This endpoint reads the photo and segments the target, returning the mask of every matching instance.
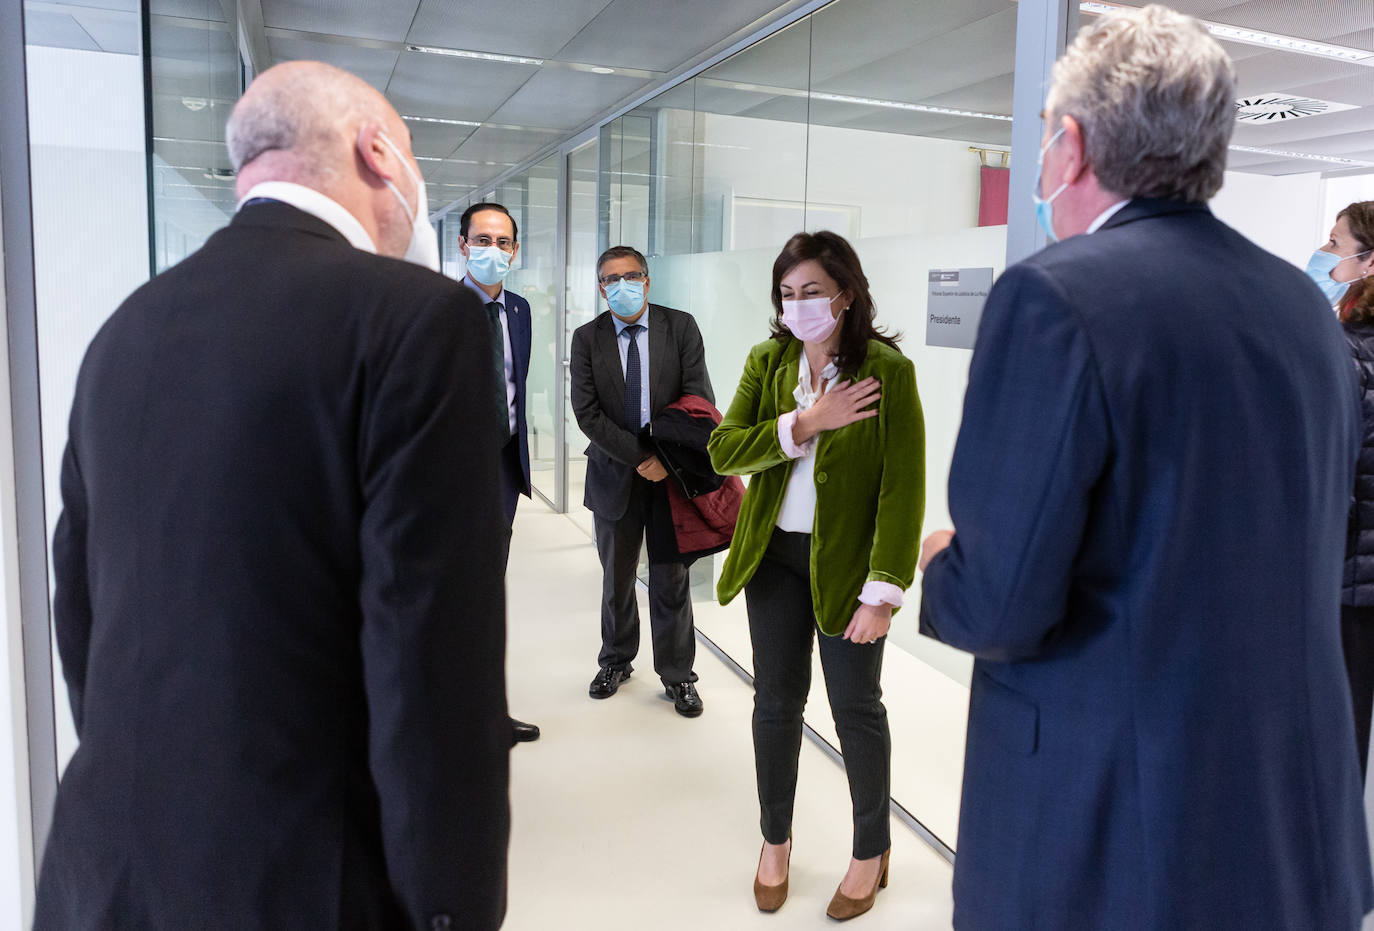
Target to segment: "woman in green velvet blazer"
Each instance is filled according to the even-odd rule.
[[[848,242],[834,233],[799,234],[791,238],[774,264],[772,294],[775,311],[772,337],[751,349],[736,395],[709,443],[712,464],[719,473],[752,476],[717,590],[723,604],[745,591],[753,649],[756,694],[753,727],[764,845],[754,886],[759,909],[772,912],[786,899],[791,823],[805,700],[809,690],[813,636],[818,629],[822,666],[849,779],[854,812],[853,859],[826,913],[842,920],[870,909],[887,873],[890,741],[879,681],[885,635],[916,570],[924,501],[924,430],[913,365],[873,323],[873,304],[859,260]]]

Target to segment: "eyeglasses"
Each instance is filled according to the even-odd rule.
[[[504,237],[495,239],[486,235],[478,235],[467,239],[469,245],[484,248],[494,245],[504,252],[511,252],[516,244],[514,240]]]
[[[633,271],[623,275],[615,274],[603,276],[599,278],[600,285],[609,286],[623,280],[635,283],[646,281],[647,277],[645,273],[638,271]]]

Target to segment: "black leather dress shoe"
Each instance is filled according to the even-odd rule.
[[[665,686],[665,694],[674,701],[675,710],[684,717],[693,718],[702,714],[704,706],[693,682],[686,682],[678,684]]]
[[[595,699],[603,699],[608,698],[615,694],[622,682],[629,679],[633,667],[626,666],[624,667],[602,667],[590,685],[588,694]]]
[[[513,740],[516,742],[530,742],[538,740],[540,736],[540,730],[538,726],[511,718],[511,722],[513,734]]]

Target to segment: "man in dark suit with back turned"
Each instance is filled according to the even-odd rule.
[[[513,521],[520,495],[531,497],[530,463],[526,414],[526,384],[530,361],[532,336],[530,306],[524,298],[504,288],[504,281],[519,250],[518,226],[508,210],[499,203],[483,202],[469,206],[460,218],[460,248],[467,264],[463,282],[485,306],[489,325],[485,331],[498,378],[497,401],[500,419],[508,428],[508,438],[502,449],[500,466],[503,507],[508,527]],[[541,733],[536,725],[512,719],[513,738],[516,742],[537,740]]]
[[[320,63],[295,62],[264,71],[236,105],[226,133],[242,202],[238,214],[199,251],[134,293],[108,321],[90,346],[79,375],[62,475],[64,510],[55,535],[55,626],[80,744],[62,780],[39,883],[35,927],[41,931],[89,929],[483,929],[497,929],[505,912],[510,727],[505,702],[503,560],[498,454],[507,434],[494,413],[488,344],[470,337],[487,319],[468,289],[400,256],[437,268],[438,253],[406,127],[382,96],[356,77]]]
[[[923,554],[922,632],[975,655],[954,886],[956,929],[1354,931],[1373,901],[1360,780],[1339,633],[1340,587],[1348,507],[1361,431],[1355,372],[1336,320],[1311,280],[1215,219],[1205,203],[1222,185],[1236,97],[1231,63],[1198,21],[1154,5],[1102,18],[1084,31],[1055,66],[1042,145],[1041,219],[1061,241],[1006,271],[989,296],[978,335],[948,491],[955,532],[931,536]]]
[[[635,249],[619,245],[605,251],[597,261],[597,282],[611,309],[574,331],[571,353],[572,406],[580,428],[590,441],[583,503],[593,512],[598,551],[603,567],[599,671],[588,689],[591,698],[610,698],[630,675],[639,644],[639,616],[634,584],[641,544],[648,540],[649,596],[655,670],[679,715],[696,718],[704,708],[696,688],[694,627],[687,567],[678,560],[673,526],[664,481],[668,473],[647,445],[644,428],[666,406],[689,394],[714,402],[699,329],[692,315],[648,302],[649,279],[646,259]]]

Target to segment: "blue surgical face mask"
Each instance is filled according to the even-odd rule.
[[[643,308],[645,292],[643,282],[635,282],[622,279],[606,287],[605,295],[611,310],[616,316],[626,319],[634,317]]]
[[[492,286],[502,282],[510,269],[511,256],[495,245],[485,247],[470,246],[465,270],[479,283],[488,286]]]
[[[1345,294],[1352,282],[1340,282],[1333,279],[1330,274],[1341,262],[1348,258],[1357,258],[1374,250],[1368,250],[1348,256],[1340,256],[1318,249],[1313,253],[1306,267],[1306,273],[1319,287],[1331,305],[1337,304]]]
[[[1044,198],[1040,196],[1044,156],[1065,131],[1062,126],[1046,143],[1041,149],[1037,161],[1037,173],[1032,195],[1032,199],[1036,206],[1037,220],[1051,242],[1057,242],[1058,238],[1053,228],[1052,216],[1053,218],[1052,202],[1068,187],[1067,182],[1063,183],[1048,197]]]

